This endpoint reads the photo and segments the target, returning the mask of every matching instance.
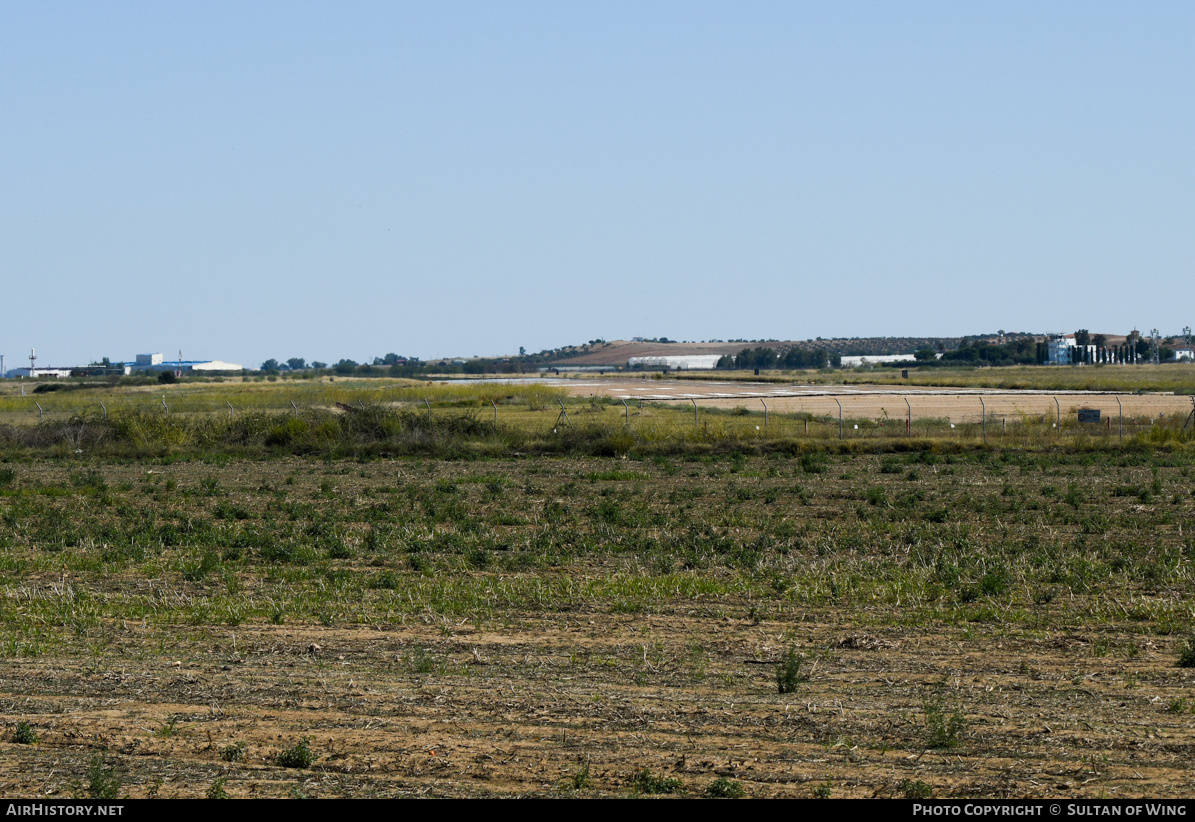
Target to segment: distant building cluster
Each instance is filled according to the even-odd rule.
[[[129,375],[137,373],[156,373],[173,370],[178,376],[198,372],[226,372],[243,370],[243,365],[216,360],[166,360],[161,353],[137,354],[134,361],[94,364],[68,367],[36,365],[36,354],[30,353],[30,365],[6,370],[4,378],[64,378],[74,376]]]

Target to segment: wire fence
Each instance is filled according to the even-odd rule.
[[[643,439],[837,439],[927,437],[979,438],[987,442],[1010,444],[1053,436],[1126,439],[1160,427],[1195,433],[1195,399],[1171,396],[1163,406],[1139,395],[1050,396],[1052,411],[1042,414],[1039,396],[1035,408],[1027,411],[1024,400],[1008,393],[989,397],[970,394],[932,396],[859,394],[768,397],[712,397],[619,399],[604,396],[570,397],[554,389],[463,391],[461,386],[446,386],[447,390],[319,390],[296,392],[138,392],[98,399],[69,392],[0,398],[0,424],[25,425],[82,420],[97,421],[114,415],[146,414],[235,417],[239,414],[301,415],[314,413],[351,414],[375,408],[417,411],[434,423],[437,414],[470,414],[490,423],[494,433],[512,429],[551,432],[578,426],[622,427]]]

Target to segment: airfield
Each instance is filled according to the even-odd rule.
[[[1193,544],[1195,437],[1181,426],[1191,400],[1182,395],[580,377],[432,383],[362,381],[206,383],[5,397],[0,492],[0,787],[8,797],[104,797],[115,782],[128,797],[284,797],[741,795],[755,797],[1184,797],[1195,750]],[[1076,408],[1103,410],[1099,426],[1076,423]]]
[[[543,379],[545,384],[560,387],[577,397],[601,396],[635,405],[642,403],[697,403],[700,408],[742,409],[759,412],[764,409],[781,414],[810,414],[816,416],[837,416],[840,404],[845,416],[878,419],[943,419],[959,423],[979,422],[986,410],[989,419],[1016,421],[1025,416],[1053,416],[1065,413],[1072,415],[1080,408],[1100,409],[1102,419],[1116,420],[1122,412],[1126,418],[1165,419],[1192,413],[1192,397],[1163,392],[1140,394],[1126,392],[1058,390],[1054,391],[876,385],[843,385],[839,386],[686,380],[682,378],[654,379],[593,378],[587,374],[564,379]]]

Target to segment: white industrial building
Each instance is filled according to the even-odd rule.
[[[884,363],[894,363],[905,362],[916,363],[915,355],[911,354],[897,355],[863,355],[859,356],[853,355],[841,357],[841,366],[844,368],[851,368]]]
[[[711,370],[715,368],[721,355],[713,355],[698,355],[654,356],[632,357],[627,360],[627,368],[640,368],[682,370]]]
[[[210,361],[178,360],[171,361],[165,360],[162,354],[158,353],[151,354],[138,354],[133,362],[124,363],[127,373],[173,371],[184,374],[196,372],[212,372],[239,371],[243,370],[243,365],[214,360]]]
[[[5,373],[5,377],[10,378],[30,378],[34,379],[46,377],[55,378],[64,378],[70,376],[72,369],[68,368],[44,367],[31,368],[29,367],[20,367],[22,368],[10,369]]]

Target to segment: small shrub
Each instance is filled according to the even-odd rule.
[[[778,693],[783,694],[795,692],[799,683],[803,681],[800,671],[803,658],[797,654],[795,647],[791,647],[778,664],[776,673]]]
[[[17,723],[12,735],[12,741],[17,744],[34,744],[38,742],[38,735],[35,729],[29,723],[21,721]]]
[[[631,786],[640,794],[676,794],[684,791],[683,781],[673,778],[654,776],[649,769],[645,768],[635,773],[632,779]]]
[[[438,670],[442,667],[433,654],[429,653],[427,649],[420,647],[416,647],[412,651],[407,660],[408,666],[412,673],[421,674],[428,674]]]
[[[959,706],[955,706],[953,712],[948,713],[943,697],[939,696],[927,700],[923,703],[928,744],[930,748],[949,749],[957,748],[966,729],[966,721]]]
[[[377,575],[371,583],[372,588],[385,590],[396,590],[399,586],[399,578],[393,571],[387,570]]]
[[[247,748],[246,742],[238,741],[221,749],[220,754],[220,758],[226,762],[241,762],[245,760]]]
[[[208,574],[219,566],[220,556],[214,551],[208,550],[203,552],[199,560],[185,563],[182,568],[182,575],[185,580],[193,582],[199,582],[204,580]]]
[[[86,775],[87,781],[86,793],[88,797],[94,799],[118,799],[122,781],[115,776],[111,767],[105,768],[102,758],[98,754],[91,759]]]
[[[305,769],[310,767],[316,759],[315,754],[310,749],[311,737],[303,737],[298,743],[279,752],[275,757],[275,764],[280,767]]]
[[[712,782],[706,787],[705,796],[713,798],[730,798],[735,799],[745,797],[745,792],[740,783],[723,777]]]
[[[1195,667],[1195,638],[1191,638],[1186,644],[1181,651],[1177,663],[1177,667],[1190,668]]]
[[[826,467],[823,461],[824,457],[816,456],[811,453],[806,453],[800,457],[800,466],[802,471],[811,474],[819,474],[826,472]]]
[[[1182,714],[1187,712],[1188,708],[1188,704],[1186,698],[1180,697],[1171,701],[1167,708],[1168,713]]]
[[[591,788],[593,785],[590,775],[590,770],[588,758],[586,762],[582,764],[574,774],[571,781],[573,789],[580,790]]]
[[[215,780],[208,789],[205,795],[207,799],[231,799],[224,786],[227,781],[227,777],[222,777]]]
[[[987,573],[979,580],[979,589],[980,593],[986,596],[998,596],[1002,594],[1007,590],[1009,583],[1009,576],[1003,568],[998,568]]]
[[[924,782],[919,780],[906,780],[900,783],[900,789],[906,799],[928,799],[932,798],[932,788]]]
[[[178,716],[172,716],[167,722],[162,724],[154,733],[154,735],[163,738],[170,738],[174,736],[176,732],[176,727],[178,720]]]
[[[812,794],[814,798],[823,799],[827,799],[831,797],[832,789],[832,781],[828,780],[826,782],[813,788]]]

